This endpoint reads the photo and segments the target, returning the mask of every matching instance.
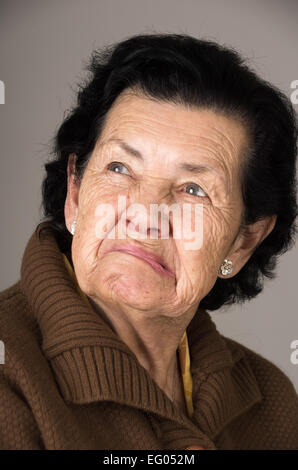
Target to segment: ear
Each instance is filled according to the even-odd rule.
[[[67,227],[70,232],[72,223],[76,220],[78,211],[78,199],[80,184],[76,175],[75,167],[76,163],[77,155],[75,154],[70,154],[69,156],[67,170],[67,192],[64,209],[65,221]]]
[[[270,233],[273,229],[276,223],[277,215],[272,215],[259,220],[253,224],[246,225],[240,232],[236,238],[229,252],[225,258],[231,260],[233,264],[233,270],[231,274],[226,276],[220,275],[218,277],[226,278],[231,277],[238,273],[249,259],[255,250]]]

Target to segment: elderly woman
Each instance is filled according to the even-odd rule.
[[[295,240],[297,211],[295,170],[296,156],[296,120],[291,104],[285,96],[250,70],[236,52],[209,41],[195,39],[187,35],[154,34],[134,36],[93,54],[89,65],[90,77],[79,89],[77,104],[62,124],[57,134],[54,147],[55,159],[47,163],[43,189],[44,218],[33,232],[24,253],[19,281],[1,293],[1,338],[5,346],[5,364],[1,366],[0,441],[1,448],[19,449],[298,449],[298,399],[292,382],[277,366],[253,351],[219,333],[208,311],[256,297],[263,289],[263,277],[273,278],[277,256],[290,248]],[[158,205],[155,217],[148,213]]]

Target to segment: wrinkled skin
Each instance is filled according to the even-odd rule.
[[[248,141],[245,127],[234,118],[205,109],[194,109],[149,99],[141,95],[126,92],[118,97],[110,110],[102,133],[93,151],[81,181],[74,177],[75,154],[70,155],[68,167],[68,190],[65,205],[65,219],[69,231],[73,221],[78,220],[72,246],[72,258],[79,285],[88,296],[93,306],[105,319],[135,354],[142,366],[146,368],[158,385],[172,398],[173,380],[177,373],[178,361],[177,350],[179,341],[203,298],[212,288],[219,274],[219,269],[225,257],[233,261],[233,272],[224,278],[233,276],[243,267],[255,249],[275,226],[275,217],[265,219],[241,231],[240,226],[243,208],[240,186],[240,167]],[[129,254],[115,251],[104,253],[116,243],[130,243],[133,239],[119,240],[97,238],[95,228],[98,218],[94,214],[98,203],[110,203],[115,208],[116,220],[109,220],[109,230],[117,224],[121,215],[117,213],[117,195],[126,195],[127,205],[134,203],[142,203],[149,209],[149,203],[179,204],[190,203],[192,208],[198,203],[203,204],[203,244],[199,250],[186,250],[182,239],[144,239],[137,241],[141,246],[162,257],[175,274],[174,278],[162,276],[143,260]],[[219,171],[196,174],[181,171],[175,167],[182,162],[207,164]],[[129,155],[114,142],[105,143],[112,137],[121,139],[142,153],[144,161]],[[121,162],[118,172],[111,166],[111,162]],[[194,194],[189,187],[191,183],[196,185]]]

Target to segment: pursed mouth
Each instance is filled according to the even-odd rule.
[[[114,246],[111,250],[107,252],[118,251],[132,255],[146,262],[156,271],[166,276],[170,277],[175,278],[175,274],[171,271],[161,259],[155,255],[153,255],[138,247],[122,246]]]

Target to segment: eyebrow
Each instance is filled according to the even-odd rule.
[[[216,173],[221,179],[225,180],[224,173],[211,166],[207,165],[192,163],[182,162],[177,166],[179,170],[185,171],[192,174],[199,174],[209,172]],[[114,142],[118,144],[120,148],[126,152],[127,154],[140,160],[144,161],[143,156],[140,151],[134,148],[120,138],[111,138],[103,143],[106,144],[110,142]]]

